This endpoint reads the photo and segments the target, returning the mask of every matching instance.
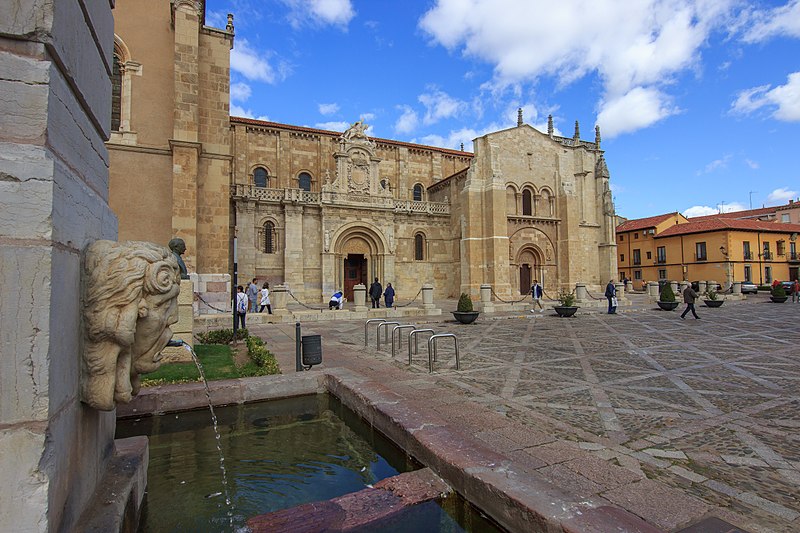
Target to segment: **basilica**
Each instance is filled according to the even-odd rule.
[[[117,0],[115,12],[112,131],[109,141],[110,204],[119,219],[119,238],[166,242],[178,236],[187,243],[186,261],[197,291],[207,303],[229,302],[234,261],[240,278],[286,284],[299,301],[320,302],[340,288],[351,298],[353,287],[376,278],[394,285],[399,300],[413,298],[424,282],[433,284],[435,298],[453,298],[465,291],[476,298],[481,284],[490,284],[498,298],[518,299],[529,291],[532,279],[538,279],[551,295],[580,281],[597,288],[616,276],[615,215],[599,128],[591,141],[581,140],[577,122],[573,138],[555,135],[551,119],[546,133],[525,124],[520,110],[516,126],[474,139],[474,153],[368,136],[368,125],[357,119],[346,131],[338,132],[229,116],[230,50],[235,46],[233,16],[223,30],[206,25],[203,3],[187,0]]]

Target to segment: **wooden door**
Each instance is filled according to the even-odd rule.
[[[528,264],[524,264],[520,266],[520,293],[521,295],[529,293],[532,285],[531,272],[531,266]]]
[[[354,292],[353,289],[356,284],[366,284],[366,260],[363,254],[349,254],[344,261],[344,294],[349,302],[353,301]]]

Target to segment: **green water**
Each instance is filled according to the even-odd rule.
[[[228,478],[235,528],[243,527],[249,517],[311,502],[325,500],[360,490],[382,479],[419,468],[411,458],[334,398],[323,394],[216,409]],[[208,411],[193,411],[135,420],[119,420],[116,438],[147,434],[150,444],[147,496],[140,527],[140,532],[213,532],[230,530],[227,506],[224,499],[214,434]],[[477,511],[459,497],[450,497],[442,502],[420,505],[396,519],[381,525],[381,532],[490,532],[498,530]]]

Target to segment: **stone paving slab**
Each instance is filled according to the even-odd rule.
[[[351,369],[405,397],[417,399],[421,414],[428,412],[497,449],[527,469],[535,469],[556,483],[572,474],[576,485],[635,513],[664,530],[695,523],[707,512],[748,531],[800,531],[800,499],[797,482],[800,466],[800,330],[796,327],[800,306],[771,304],[762,294],[741,302],[727,302],[719,309],[698,308],[702,321],[681,321],[678,312],[655,311],[648,302],[639,302],[617,315],[581,311],[572,319],[561,319],[550,314],[481,316],[474,325],[464,326],[451,322],[448,315],[413,322],[440,332],[451,331],[458,334],[462,369],[455,372],[453,348],[442,342],[435,371],[429,375],[425,342],[409,367],[404,349],[392,360],[389,349],[376,351],[372,329],[369,346],[364,347],[364,321],[303,323],[303,334],[323,335],[324,366]],[[294,327],[287,325],[254,326],[286,370],[294,367]],[[587,477],[601,470],[567,465],[582,465],[587,456],[633,476],[617,486],[605,478]],[[636,494],[633,487],[653,489],[652,493]],[[671,518],[664,517],[662,507],[670,508]]]

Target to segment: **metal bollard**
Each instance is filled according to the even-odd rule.
[[[418,337],[414,334],[421,333],[428,333],[435,334],[435,331],[432,329],[426,328],[428,329],[416,329],[412,331],[408,334],[408,355],[409,359],[408,364],[410,365],[412,362],[412,352],[411,341],[413,336],[414,342],[414,353],[418,353]]]
[[[380,351],[380,328],[385,326],[386,328],[384,336],[384,342],[388,344],[388,325],[402,325],[398,322],[385,322],[377,325],[376,336],[376,349]]]
[[[440,338],[453,338],[455,343],[456,370],[460,370],[459,351],[457,338],[455,334],[447,333],[436,334],[429,338],[428,343],[429,372],[432,373],[433,367],[433,360],[435,359],[436,345],[436,340]],[[430,350],[432,346],[434,350]]]
[[[391,335],[391,353],[393,358],[395,355],[395,331],[399,332],[398,333],[398,346],[401,347],[402,345],[402,338],[400,334],[402,329],[412,328],[416,328],[416,325],[402,325],[392,328]]]
[[[378,323],[386,322],[386,319],[377,318],[375,319],[368,319],[365,323],[365,347],[368,346],[368,325],[371,323]]]

